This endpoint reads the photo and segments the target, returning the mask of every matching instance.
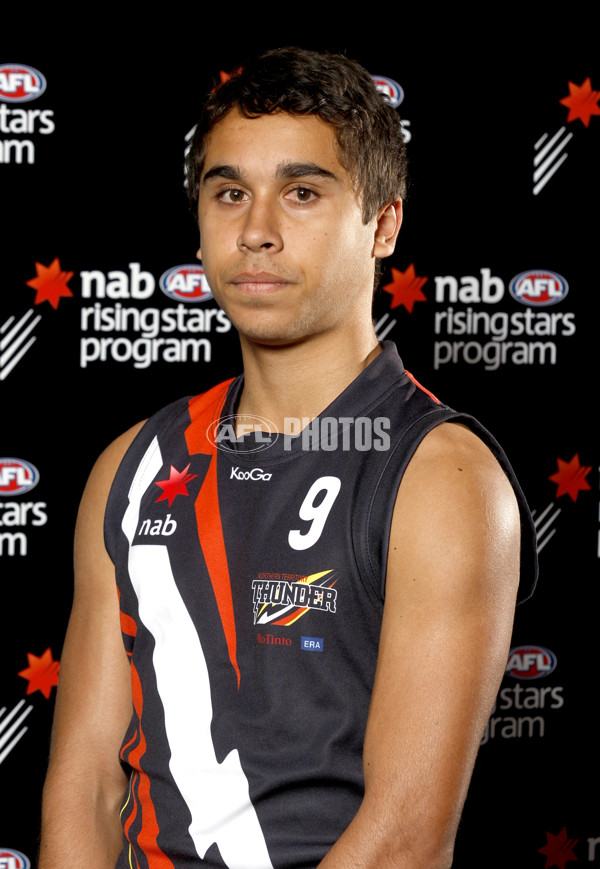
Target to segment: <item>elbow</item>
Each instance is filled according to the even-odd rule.
[[[449,869],[453,866],[454,848],[458,824],[453,820],[441,822],[439,817],[434,818],[423,812],[420,817],[398,808],[392,815],[383,813],[370,816],[370,836],[372,844],[371,853],[378,855],[375,864],[380,869],[398,869],[398,867],[410,867],[410,869]]]

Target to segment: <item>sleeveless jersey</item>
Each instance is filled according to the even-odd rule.
[[[393,343],[387,341],[383,351],[322,414],[294,438],[257,432],[236,438],[233,420],[244,378],[226,382],[199,396],[174,402],[147,421],[127,452],[112,485],[105,521],[106,545],[116,568],[124,643],[131,662],[133,713],[120,755],[131,780],[121,813],[125,846],[116,866],[148,868],[225,867],[232,869],[313,869],[352,820],[363,797],[362,748],[376,664],[385,590],[386,556],[394,499],[405,468],[424,435],[443,421],[455,421],[470,426],[494,452],[516,490],[522,517],[521,600],[530,595],[535,581],[535,534],[524,497],[501,447],[478,422],[441,404],[405,371]]]

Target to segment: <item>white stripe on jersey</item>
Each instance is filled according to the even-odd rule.
[[[138,523],[141,497],[163,465],[156,437],[144,456],[129,492],[129,504],[121,526],[129,541],[129,573],[139,604],[140,619],[156,640],[153,661],[158,689],[165,713],[165,728],[171,752],[170,769],[181,794],[189,809],[192,819],[189,830],[198,854],[202,857],[214,842],[222,857],[229,869],[272,869],[263,833],[249,795],[248,782],[242,769],[237,749],[232,750],[221,764],[217,761],[211,736],[212,705],[208,670],[199,637],[175,582],[166,545],[132,545]],[[193,676],[194,691],[190,691],[190,672]]]

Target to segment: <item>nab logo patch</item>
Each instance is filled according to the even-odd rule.
[[[324,645],[324,638],[309,637],[303,636],[301,638],[301,650],[311,651],[322,652]]]
[[[16,458],[0,458],[0,496],[11,496],[18,495],[24,492],[29,492],[39,482],[39,472],[32,464]]]
[[[397,82],[390,78],[382,76],[373,75],[372,78],[377,90],[384,95],[384,96],[393,108],[397,108],[402,102],[404,98],[404,94],[403,90]]]
[[[38,98],[46,90],[46,81],[43,75],[32,67],[20,64],[0,64],[0,101],[16,103],[30,101]]]
[[[170,269],[162,274],[159,280],[159,286],[163,293],[171,299],[190,303],[201,302],[213,297],[202,266],[198,265],[180,265]]]
[[[20,852],[10,849],[0,847],[0,869],[30,869],[31,864],[28,858]]]
[[[549,675],[555,668],[557,664],[557,659],[553,652],[543,647],[527,645],[511,648],[506,669],[506,673],[516,678],[523,679],[537,679]]]
[[[567,282],[561,275],[549,271],[535,270],[520,273],[512,279],[509,285],[509,290],[512,296],[519,302],[531,307],[544,307],[554,305],[562,301],[567,295],[569,288]]]

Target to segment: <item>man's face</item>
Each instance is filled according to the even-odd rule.
[[[293,116],[282,112],[249,120],[232,110],[209,134],[199,193],[200,255],[213,294],[244,338],[271,345],[291,343],[327,331],[346,335],[345,327],[357,316],[370,319],[374,264],[374,234],[377,220],[363,224],[360,202],[351,177],[338,160],[334,129],[315,116]]]

